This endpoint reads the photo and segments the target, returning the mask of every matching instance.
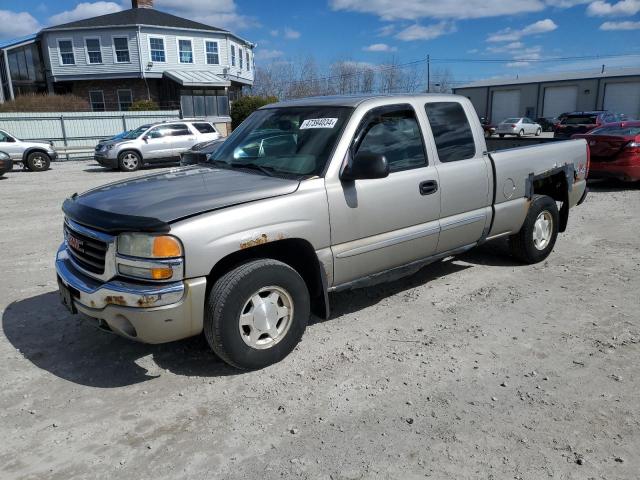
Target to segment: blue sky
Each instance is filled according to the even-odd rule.
[[[575,57],[640,52],[640,0],[586,1],[582,0],[233,0],[155,0],[156,8],[189,18],[229,29],[258,44],[256,56],[258,64],[303,58],[312,54],[322,68],[339,59],[383,65],[393,57],[400,63],[425,58],[427,54],[436,59],[452,59],[447,62],[434,61],[433,70],[448,68],[458,82],[495,76],[527,75],[552,70],[577,70],[597,68],[603,63],[609,66],[640,66],[640,56],[546,62],[539,61],[559,57]],[[0,36],[6,38],[28,34],[44,26],[115,11],[130,6],[129,0],[95,1],[57,0],[53,2],[38,0],[0,1]],[[459,59],[501,59],[502,63],[467,63]]]

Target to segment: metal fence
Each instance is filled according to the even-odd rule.
[[[98,141],[108,138],[124,131],[134,129],[144,124],[178,119],[180,115],[179,110],[167,111],[107,112],[1,113],[0,114],[0,128],[23,140],[33,140],[52,141],[60,153],[60,160],[76,160],[91,157],[94,148]]]

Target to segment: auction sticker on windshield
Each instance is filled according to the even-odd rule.
[[[315,119],[308,119],[303,122],[299,128],[300,130],[304,129],[325,128],[333,128],[336,124],[339,118],[319,118]]]

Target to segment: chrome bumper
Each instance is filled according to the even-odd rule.
[[[102,282],[94,279],[78,271],[73,265],[63,243],[58,251],[56,259],[56,269],[59,282],[68,290],[72,308],[92,318],[104,321],[112,331],[125,337],[147,343],[162,343],[176,340],[199,334],[202,330],[206,289],[206,277],[165,284],[152,284],[128,282],[117,280]]]

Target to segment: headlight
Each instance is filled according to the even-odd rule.
[[[106,150],[110,150],[114,148],[114,145],[113,144],[109,144],[105,146],[105,148]]]
[[[0,160],[9,160],[10,158],[10,157],[7,153],[3,152],[0,151]]]
[[[118,253],[124,255],[143,258],[152,259],[172,258],[181,257],[183,253],[182,245],[178,239],[172,236],[164,235],[160,236],[144,234],[133,234],[121,234],[118,238]]]

